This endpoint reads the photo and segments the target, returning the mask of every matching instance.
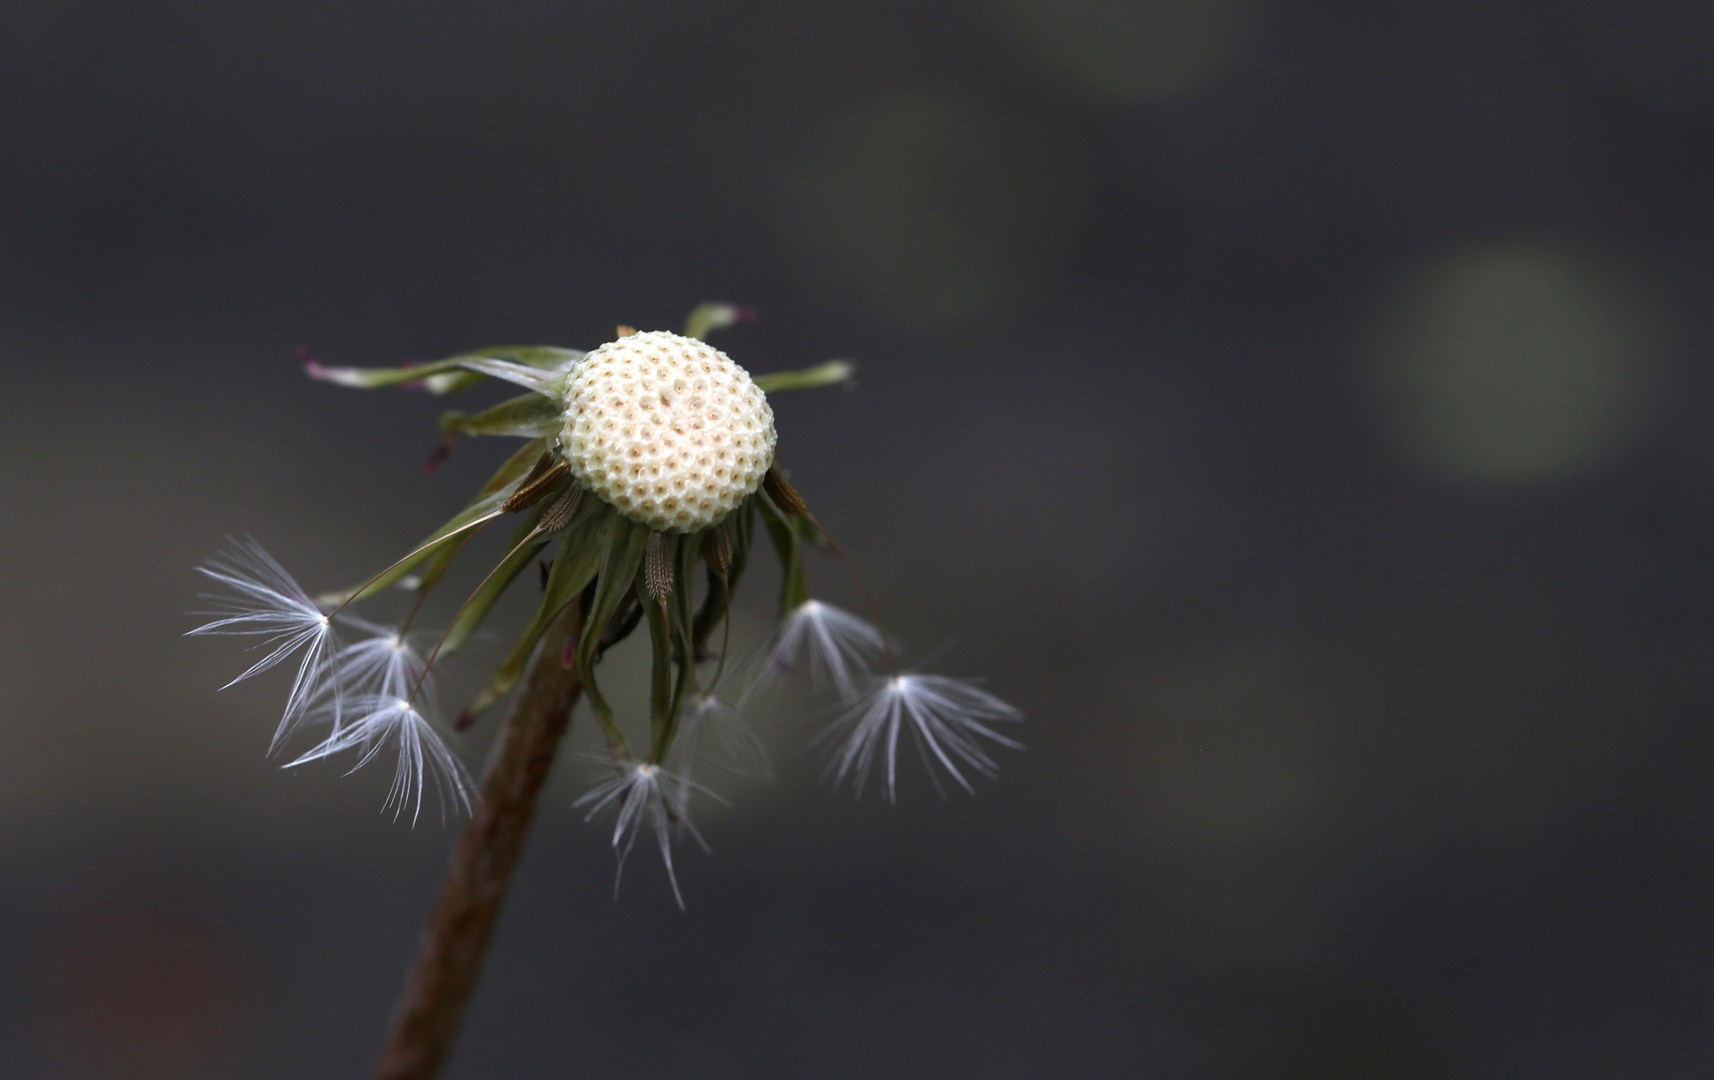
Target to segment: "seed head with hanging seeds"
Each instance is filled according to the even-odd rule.
[[[217,618],[192,633],[255,634],[272,648],[245,676],[302,653],[278,740],[307,728],[326,728],[321,741],[292,760],[295,765],[351,750],[365,763],[390,744],[400,754],[390,805],[419,808],[427,786],[467,804],[470,781],[448,743],[457,737],[431,710],[434,664],[467,642],[507,587],[554,544],[536,612],[454,726],[462,730],[517,684],[550,626],[575,603],[585,631],[563,650],[606,740],[610,778],[584,805],[619,808],[614,844],[622,859],[641,828],[654,832],[669,870],[671,838],[689,832],[688,805],[699,748],[741,747],[729,760],[763,764],[731,771],[766,771],[765,757],[750,732],[736,729],[765,686],[805,658],[818,683],[828,676],[844,710],[830,730],[829,776],[860,790],[871,763],[885,762],[885,793],[892,798],[900,732],[908,734],[933,779],[940,770],[967,787],[960,765],[989,776],[997,766],[984,744],[1017,746],[991,726],[1020,716],[994,696],[955,680],[899,673],[890,642],[877,626],[810,597],[802,553],[807,545],[838,549],[775,462],[776,434],[768,393],[849,383],[853,367],[844,361],[756,377],[702,339],[739,315],[729,305],[705,304],[694,311],[683,334],[620,327],[615,339],[589,352],[544,346],[487,348],[426,364],[392,368],[331,368],[307,361],[312,377],[360,389],[413,384],[440,395],[492,378],[528,391],[475,414],[449,412],[442,419],[442,460],[460,435],[511,435],[525,440],[463,510],[403,557],[353,588],[312,599],[252,541],[203,569],[229,591]],[[403,645],[417,610],[397,629],[362,621],[349,606],[394,586],[426,597],[478,530],[505,515],[520,521],[511,544],[421,660]],[[758,521],[781,565],[780,623],[757,664],[727,665],[728,609],[747,566]],[[647,624],[652,654],[648,739],[634,748],[596,679],[599,656],[640,623]],[[376,681],[377,656],[389,662],[387,679]],[[350,627],[364,636],[348,645],[339,636]]]

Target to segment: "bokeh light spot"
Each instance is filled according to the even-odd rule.
[[[1000,12],[1039,58],[1085,92],[1098,97],[1127,100],[1156,100],[1188,91],[1223,73],[1238,51],[1246,32],[1257,20],[1259,5],[1250,0],[998,0]]]
[[[901,326],[955,324],[1018,303],[1058,275],[1085,218],[1088,187],[1081,168],[1046,133],[1020,120],[933,97],[903,95],[873,102],[839,118],[825,131],[788,180],[787,221],[790,243],[812,277],[842,299],[855,299],[865,311]]]
[[[1302,825],[1315,781],[1313,725],[1303,706],[1304,691],[1280,673],[1279,658],[1267,650],[1239,649],[1186,655],[1151,672],[1149,683],[1137,689],[1136,700],[1142,717],[1140,749],[1148,782],[1139,790],[1155,828],[1205,843],[1235,843],[1258,839]]]
[[[1615,455],[1646,425],[1663,362],[1656,322],[1642,296],[1615,271],[1583,256],[1552,245],[1501,244],[1460,251],[1405,276],[1369,358],[1371,380],[1392,433],[1417,463],[1450,479],[1474,483],[1511,484],[1553,480],[1576,474]]]
[[[142,901],[129,907],[84,913],[60,935],[44,935],[43,956],[47,983],[43,1000],[49,1032],[57,1036],[78,1075],[147,1080],[216,1075],[210,1067],[228,1049],[234,1036],[243,974],[234,955],[211,928]]]

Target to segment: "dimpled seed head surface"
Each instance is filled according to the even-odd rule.
[[[562,450],[582,483],[627,516],[658,531],[694,532],[718,523],[758,486],[772,462],[776,437],[770,405],[746,372],[721,352],[696,339],[667,332],[645,332],[623,337],[593,350],[575,367],[568,381]]]

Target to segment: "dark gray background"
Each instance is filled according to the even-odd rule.
[[[944,673],[980,676],[1030,717],[998,783],[941,802],[913,770],[895,807],[821,788],[803,707],[768,720],[780,782],[718,785],[734,806],[701,815],[716,855],[681,854],[689,914],[676,911],[653,852],[639,852],[616,903],[606,833],[569,809],[590,778],[581,723],[550,789],[453,1077],[1661,1077],[1714,1074],[1714,389],[1705,355],[1714,321],[1714,15],[1699,1],[1034,0],[296,4],[11,0],[0,11],[0,346],[5,378],[0,506],[0,1072],[9,1077],[272,1078],[364,1075],[454,831],[379,817],[385,770],[280,769],[263,755],[285,687],[277,677],[215,695],[244,659],[235,642],[189,638],[200,562],[230,533],[254,533],[312,589],[340,586],[387,562],[455,508],[504,448],[469,442],[436,479],[421,476],[441,401],[310,383],[293,349],[336,363],[395,363],[507,340],[594,347],[619,323],[671,329],[699,299],[754,304],[762,317],[718,341],[753,372],[853,357],[859,388],[777,399],[783,460],[866,574],[893,629]],[[836,564],[815,562],[816,587],[855,605]],[[452,669],[474,687],[499,638]],[[751,633],[768,611],[764,581],[747,598]]]

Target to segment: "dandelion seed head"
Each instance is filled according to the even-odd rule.
[[[698,340],[667,332],[646,332],[622,337],[589,353],[568,377],[561,448],[578,480],[626,516],[659,531],[690,532],[714,526],[757,489],[773,460],[776,437],[771,406],[746,371],[718,350]]]

